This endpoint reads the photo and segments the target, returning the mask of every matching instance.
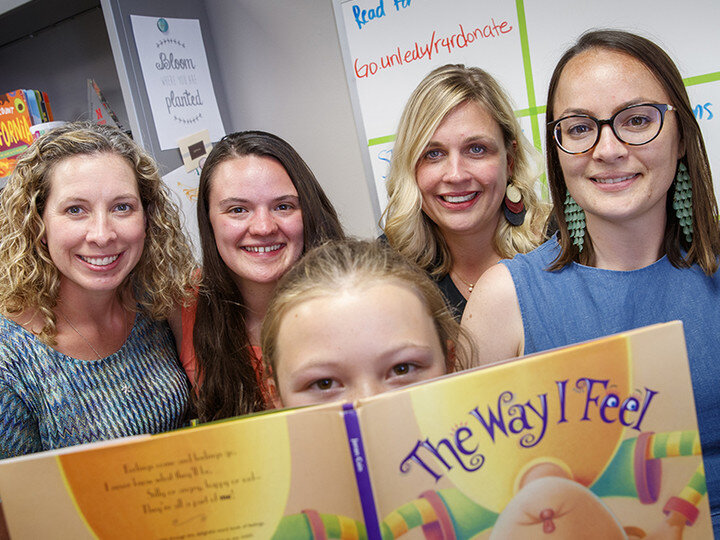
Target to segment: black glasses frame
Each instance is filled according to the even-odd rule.
[[[578,114],[566,116],[548,123],[547,126],[551,127],[553,131],[553,139],[557,147],[568,154],[575,155],[586,153],[594,148],[597,144],[600,138],[603,126],[608,125],[617,139],[624,144],[631,146],[641,146],[647,144],[656,138],[660,133],[664,124],[664,119],[666,111],[673,111],[677,109],[670,104],[642,103],[626,107],[618,111],[607,119],[598,119],[592,116],[583,114]],[[634,108],[644,106],[651,106],[660,112],[660,125],[656,134],[650,139],[642,143],[633,143],[625,141],[617,132],[614,125],[614,121],[618,115]],[[564,148],[558,139],[558,123],[569,118],[586,118],[593,121],[597,127],[596,138],[592,145],[585,150],[578,152],[571,152]]]

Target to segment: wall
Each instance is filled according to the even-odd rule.
[[[288,140],[308,163],[336,208],[348,233],[363,237],[377,236],[377,218],[373,209],[372,197],[362,162],[330,0],[206,0],[205,5],[211,29],[211,37],[220,69],[220,80],[214,84],[222,84],[229,103],[230,114],[226,121],[226,130],[260,129],[272,132]]]
[[[33,36],[13,42],[0,48],[0,89],[2,93],[20,88],[44,90],[48,93],[53,111],[56,120],[73,120],[88,119],[87,78],[94,78],[124,127],[129,127],[126,111],[102,13],[98,7],[39,32]]]

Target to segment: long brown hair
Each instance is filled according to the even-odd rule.
[[[546,142],[547,173],[553,201],[553,215],[558,227],[561,252],[549,269],[557,270],[574,261],[587,264],[591,261],[594,252],[591,238],[586,234],[582,253],[572,243],[565,220],[563,203],[567,188],[559,160],[557,146],[553,142],[553,128],[550,124],[554,119],[554,100],[563,70],[570,60],[581,53],[593,49],[604,49],[623,53],[643,63],[655,77],[669,97],[671,104],[676,110],[680,138],[687,153],[681,159],[686,165],[692,182],[693,242],[688,244],[681,232],[678,219],[672,207],[674,183],[667,196],[666,209],[667,216],[663,247],[670,262],[676,267],[688,267],[696,262],[709,276],[718,269],[717,257],[720,252],[720,232],[718,228],[718,209],[714,193],[708,158],[700,129],[694,114],[681,76],[674,62],[659,46],[645,38],[624,31],[614,30],[595,30],[583,34],[574,45],[562,56],[551,77],[548,93],[546,115],[547,123]],[[684,258],[682,250],[688,251]]]
[[[199,292],[193,338],[200,384],[196,398],[197,414],[202,422],[245,414],[264,409],[265,405],[254,370],[245,319],[246,315],[245,303],[229,269],[219,254],[209,216],[209,197],[214,169],[225,160],[251,155],[274,158],[283,166],[297,191],[303,219],[304,251],[322,243],[326,240],[343,238],[344,234],[335,210],[307,165],[292,147],[284,140],[272,134],[260,131],[245,131],[225,136],[211,151],[201,172],[197,207],[200,238],[203,255],[202,279]]]

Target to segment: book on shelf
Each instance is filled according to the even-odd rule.
[[[551,538],[630,538],[664,527],[668,515],[681,516],[686,540],[712,537],[694,402],[681,322],[653,326],[452,375],[348,404],[329,404],[244,417],[161,434],[90,444],[0,461],[0,492],[12,538],[275,538],[279,539],[362,538],[541,538],[553,531]]]
[[[25,90],[19,89],[5,94],[0,94],[0,179],[6,179],[12,172],[19,156],[25,151],[35,138],[30,129],[31,126],[52,121],[52,115],[47,94],[36,90]]]
[[[19,155],[23,153],[33,141],[33,135],[29,132],[32,121],[25,94],[21,89],[0,95],[0,178],[4,178],[10,175]]]

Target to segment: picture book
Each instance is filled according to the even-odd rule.
[[[11,174],[18,156],[27,149],[34,139],[29,129],[32,123],[29,107],[23,90],[18,90],[0,95],[0,178],[5,178]]]
[[[653,326],[444,377],[352,403],[329,404],[232,419],[158,435],[136,437],[57,450],[0,461],[0,494],[12,538],[280,539],[480,539],[511,538],[586,539],[643,538],[679,522],[680,538],[712,539],[703,463],[681,322]]]

